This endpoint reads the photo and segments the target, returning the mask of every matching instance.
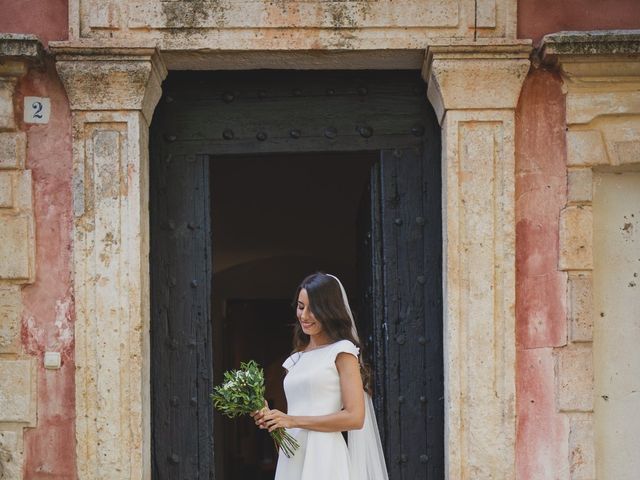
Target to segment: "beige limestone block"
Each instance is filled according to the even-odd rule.
[[[589,270],[593,268],[592,244],[593,230],[593,225],[592,210],[590,206],[569,206],[562,210],[560,216],[560,243],[559,270]]]
[[[0,353],[17,353],[19,349],[20,319],[22,308],[20,287],[16,285],[0,285]]]
[[[592,169],[589,168],[568,169],[568,190],[567,197],[568,203],[590,203],[592,200],[593,180]]]
[[[347,1],[302,1],[292,0],[281,3],[261,0],[241,0],[224,3],[213,1],[193,2],[186,5],[179,1],[134,1],[129,4],[128,25],[130,29],[205,29],[209,28],[226,29],[250,29],[263,28],[278,29],[311,28],[321,29],[326,28],[382,28],[386,27],[407,28],[432,27],[457,27],[459,22],[460,1],[452,0],[441,2],[422,2],[414,0],[379,0],[375,2]]]
[[[0,279],[11,280],[20,280],[27,281],[31,279],[33,274],[32,267],[34,263],[34,248],[35,244],[33,224],[33,218],[31,214],[25,213],[2,213],[0,210]]]
[[[76,296],[76,402],[78,414],[76,425],[77,438],[86,439],[77,444],[79,478],[86,479],[107,476],[115,479],[148,478],[150,448],[148,384],[149,359],[148,338],[144,333],[149,330],[149,288],[143,264],[148,254],[148,235],[143,206],[147,204],[147,127],[143,116],[139,111],[120,112],[86,112],[74,113],[75,128],[83,131],[82,143],[74,149],[77,177],[91,176],[89,182],[77,181],[77,187],[82,189],[82,205],[78,208],[74,226],[76,252],[83,253],[74,257]]]
[[[32,170],[20,170],[13,173],[14,179],[14,186],[13,207],[19,209],[27,214],[33,222],[33,193]]]
[[[14,186],[14,177],[13,172],[4,172],[0,171],[0,208],[12,208],[14,204]]]
[[[36,420],[36,372],[34,360],[28,359],[10,360],[8,359],[0,359],[0,422],[23,423],[31,426],[35,426]]]
[[[99,2],[95,2],[91,4],[89,14],[89,26],[93,29],[118,29],[121,24],[121,11],[120,6],[117,2],[111,1],[103,1]]]
[[[594,424],[597,479],[636,479],[640,470],[640,456],[637,448],[640,437],[640,215],[640,173],[636,172],[594,173],[594,272],[594,307],[595,311],[593,341],[595,385],[595,413]]]
[[[593,410],[593,355],[591,344],[573,344],[555,350],[556,360],[556,395],[558,410],[568,412],[589,412]]]
[[[571,130],[567,132],[567,162],[568,166],[584,166],[607,165],[609,161],[603,140],[601,132],[597,130]]]
[[[0,78],[0,131],[7,130],[11,130],[15,129],[14,108],[14,93],[16,81],[14,78]]]
[[[82,479],[107,478],[121,480],[150,478],[149,320],[148,237],[148,123],[161,91],[160,85],[167,71],[154,48],[98,49],[67,47],[57,46],[57,67],[71,102],[73,129],[74,274],[76,319],[75,327],[76,393],[76,450],[78,477]],[[94,79],[107,75],[110,91],[95,92]]]
[[[22,472],[23,462],[23,452],[22,431],[16,431],[5,429],[0,429],[0,479],[7,480],[23,480]]]
[[[428,94],[443,127],[444,203],[445,247],[444,268],[446,272],[445,283],[444,341],[445,345],[445,439],[446,477],[463,480],[481,478],[514,478],[515,471],[515,329],[514,112],[521,85],[529,66],[530,42],[491,45],[481,42],[473,46],[449,41],[429,46],[422,76],[429,81]]]
[[[602,133],[608,156],[611,164],[615,166],[633,164],[640,164],[640,115],[627,115],[618,117],[603,117],[591,123],[597,126]]]
[[[19,169],[24,168],[24,164],[26,155],[26,134],[23,132],[6,132],[4,133],[0,133],[0,169]]]
[[[570,414],[569,450],[570,460],[570,480],[592,480],[596,478],[595,471],[595,464],[596,458],[594,446],[593,421],[593,416],[590,414]]]
[[[591,342],[593,337],[593,317],[595,313],[593,310],[592,276],[588,273],[572,274],[568,276],[568,306],[569,322],[570,340],[573,342]]]
[[[604,90],[605,86],[599,85],[593,89],[582,88],[578,89],[571,89],[570,85],[566,100],[567,123],[571,125],[576,124],[587,124],[596,118],[605,115],[615,116],[620,115],[632,114],[640,112],[640,91],[615,91],[618,89],[616,84],[613,82],[608,85],[610,90]]]
[[[465,479],[486,478],[510,478],[514,476],[515,410],[515,362],[514,315],[515,293],[514,171],[513,112],[503,110],[481,112],[447,111],[443,131],[447,196],[445,209],[446,241],[445,268],[447,272],[445,292],[445,392],[447,468],[449,478]]]
[[[496,0],[477,0],[476,5],[475,26],[479,28],[496,28]]]
[[[190,56],[189,64],[200,69],[216,69],[218,64],[208,55],[214,50],[241,57],[244,52],[259,51],[261,55],[280,52],[306,51],[312,55],[330,50],[339,52],[356,51],[423,50],[427,39],[467,39],[474,42],[481,37],[490,37],[498,42],[516,38],[517,0],[446,0],[426,2],[422,0],[291,0],[274,2],[269,0],[189,1],[138,0],[127,2],[120,0],[75,0],[69,4],[70,38],[74,41],[97,41],[133,45],[152,41],[177,62],[170,65],[185,64],[185,57]],[[256,62],[248,65],[240,57],[234,68],[260,68]],[[420,60],[410,68],[419,67]]]
[[[435,42],[428,47],[426,59],[422,74],[428,84],[428,96],[441,123],[446,110],[515,108],[523,81],[530,67],[529,55],[531,48],[530,42],[523,41],[506,45],[497,45],[485,42],[472,46],[468,44],[448,41],[441,43]]]
[[[57,54],[56,68],[64,84],[72,110],[94,111],[113,110],[140,110],[149,125],[154,109],[161,95],[161,88],[147,88],[151,85],[159,87],[167,73],[166,67],[155,48],[95,48],[70,46],[66,44],[52,47]]]

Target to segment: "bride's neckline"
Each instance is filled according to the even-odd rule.
[[[336,343],[340,341],[339,339],[338,341],[322,345],[311,349],[305,350],[300,351],[300,353],[309,353],[314,351],[321,350],[335,344]]]

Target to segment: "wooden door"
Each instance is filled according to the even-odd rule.
[[[165,84],[165,94],[152,123],[151,236],[152,304],[152,425],[154,478],[213,478],[212,440],[214,429],[208,391],[211,387],[211,348],[219,334],[210,330],[209,313],[211,262],[209,222],[209,177],[207,155],[236,154],[377,151],[379,159],[372,169],[369,188],[360,208],[358,264],[359,293],[358,321],[374,372],[374,399],[391,479],[396,480],[443,479],[444,464],[441,269],[440,131],[418,72],[268,72],[186,73],[171,75]]]
[[[151,246],[150,257],[151,289],[151,385],[153,478],[157,480],[213,479],[212,409],[209,397],[212,387],[212,338],[209,303],[211,288],[209,193],[208,157],[202,156],[171,155],[156,148],[152,155],[150,202],[153,207],[150,213]]]
[[[360,238],[358,278],[361,286],[360,313],[363,317],[371,316],[374,320],[363,335],[373,369],[374,400],[390,476],[394,479],[444,479],[444,434],[442,333],[441,238],[439,143],[436,135],[429,135],[430,140],[419,146],[382,150],[379,163],[373,166],[369,188],[361,206],[359,222]]]

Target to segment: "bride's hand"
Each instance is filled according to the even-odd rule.
[[[255,411],[249,414],[254,420],[256,424],[256,425],[260,426],[261,422],[262,419],[265,414],[270,411],[269,408],[267,401],[265,399],[265,406],[260,410]]]
[[[294,422],[292,417],[278,410],[274,409],[265,413],[261,418],[260,423],[256,422],[261,429],[266,429],[270,432],[278,428],[291,428],[295,427]]]

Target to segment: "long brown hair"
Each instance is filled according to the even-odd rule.
[[[363,362],[363,352],[361,344],[353,335],[351,318],[346,308],[338,281],[334,278],[322,272],[317,272],[306,277],[296,289],[293,305],[297,307],[300,290],[305,289],[309,300],[309,308],[331,341],[335,342],[345,339],[350,341],[360,349],[359,360],[363,382],[365,389],[370,390],[370,369]],[[293,338],[293,346],[294,352],[303,351],[309,344],[310,336],[304,333],[300,324],[297,320],[294,325]]]

